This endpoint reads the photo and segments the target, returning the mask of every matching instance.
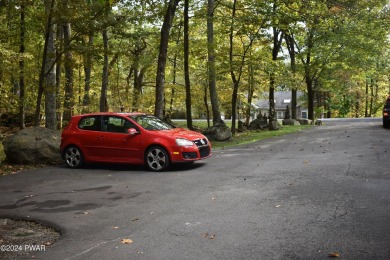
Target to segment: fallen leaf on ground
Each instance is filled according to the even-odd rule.
[[[134,242],[130,239],[123,239],[122,238],[121,243],[126,244],[131,244]]]
[[[215,239],[216,235],[214,234],[210,236],[210,239]]]
[[[281,205],[276,205],[275,208],[277,208],[281,207]]]
[[[208,237],[208,233],[206,232],[207,233],[203,233],[203,238],[204,238]]]
[[[329,257],[335,258],[340,257],[340,254],[337,252],[333,252],[335,253],[329,253],[328,256]]]
[[[131,221],[138,221],[140,219],[138,218],[134,218],[136,219],[132,219]]]
[[[111,228],[113,229],[119,229],[119,227],[118,226],[114,226],[114,227]]]

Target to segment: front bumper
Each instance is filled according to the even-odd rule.
[[[183,146],[183,147],[178,146],[172,147],[170,154],[170,158],[172,162],[186,162],[199,160],[207,158],[211,156],[211,147],[210,145],[207,145],[203,146],[199,146],[201,147],[193,146],[187,147]]]

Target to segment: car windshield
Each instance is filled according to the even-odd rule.
[[[150,115],[137,115],[135,116],[128,116],[135,121],[145,129],[148,130],[167,130],[172,129],[175,127],[171,125],[154,116]]]

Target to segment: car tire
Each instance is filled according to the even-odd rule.
[[[390,125],[388,121],[384,122],[386,121],[383,121],[383,127],[385,128],[389,128]]]
[[[165,171],[168,167],[170,163],[169,155],[168,154],[164,148],[160,146],[153,146],[149,148],[148,148],[145,154],[145,164],[149,170],[157,172]]]
[[[81,151],[78,147],[74,146],[68,146],[64,151],[64,157],[63,155],[66,165],[70,168],[78,168],[82,167],[84,163],[84,159]]]

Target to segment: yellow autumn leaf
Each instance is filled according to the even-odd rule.
[[[130,239],[123,239],[122,238],[121,243],[126,244],[131,244],[134,242]]]
[[[328,258],[329,257],[335,258],[340,257],[340,254],[337,252],[332,253],[328,254]]]

